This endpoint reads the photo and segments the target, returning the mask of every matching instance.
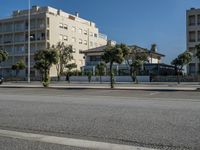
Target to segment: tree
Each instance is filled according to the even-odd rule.
[[[8,53],[5,50],[0,50],[0,66],[2,62],[6,61],[8,59]],[[1,66],[0,67],[1,67]]]
[[[144,62],[148,60],[147,55],[147,53],[143,50],[135,48],[131,48],[130,51],[130,52],[126,58],[126,61],[129,67],[130,75],[133,81],[134,83],[134,81],[137,82],[136,76],[137,76],[140,71],[142,66],[144,63]]]
[[[175,68],[177,76],[177,81],[179,85],[180,83],[180,77],[179,77],[181,72],[182,72],[184,66],[191,62],[192,60],[192,54],[189,52],[187,51],[181,54],[170,63],[175,66]]]
[[[25,62],[23,60],[19,60],[16,64],[12,65],[12,70],[15,70],[16,72],[16,76],[17,76],[20,70],[24,70],[26,67]]]
[[[70,77],[72,73],[72,70],[78,67],[77,66],[75,63],[70,63],[72,64],[68,64],[64,67],[68,70],[65,72],[66,76],[66,81],[70,82]]]
[[[106,64],[102,62],[96,65],[97,74],[99,75],[100,79],[100,83],[102,83],[102,77],[105,73]]]
[[[56,66],[57,71],[58,81],[60,80],[60,76],[63,75],[65,66],[72,60],[73,60],[73,49],[71,45],[70,46],[66,46],[63,42],[58,42],[58,44],[56,46],[57,52],[58,50],[58,55],[59,59],[58,60],[58,64]]]
[[[39,70],[42,75],[42,79],[43,85],[44,87],[48,87],[50,81],[49,76],[50,68],[51,68],[53,64],[57,64],[58,62],[58,54],[56,50],[57,49],[44,49],[36,51],[35,56],[34,54],[35,65],[34,67],[38,70]]]
[[[197,57],[200,63],[200,44],[198,45],[196,45],[197,53],[196,52],[196,57]],[[198,72],[200,76],[200,66],[199,68],[199,71]]]
[[[87,72],[88,81],[90,84],[92,77],[92,72],[90,70],[89,72]]]
[[[115,63],[121,64],[122,63],[124,59],[124,55],[122,50],[119,45],[117,45],[113,47],[112,46],[108,46],[104,49],[104,53],[102,57],[102,58],[105,62],[110,64],[109,71],[110,69],[110,84],[111,88],[114,88],[114,80],[113,65]]]
[[[0,50],[0,64],[8,59],[8,53],[4,50]]]

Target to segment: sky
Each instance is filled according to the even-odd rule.
[[[165,63],[170,63],[172,59],[182,52],[186,50],[186,10],[192,8],[190,7],[200,8],[200,0],[31,0],[31,5],[47,6],[47,5],[73,14],[78,11],[81,17],[95,22],[101,33],[107,34],[109,39],[115,40],[120,43],[124,43],[130,45],[136,45],[150,49],[152,43],[156,43],[158,46],[158,52],[165,54],[166,56],[163,61]],[[28,0],[0,0],[0,18],[4,18],[10,16],[13,10],[24,9],[28,8]]]

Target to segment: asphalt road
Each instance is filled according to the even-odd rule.
[[[200,92],[151,91],[127,90],[77,90],[57,89],[29,88],[0,88],[0,129],[19,131],[66,137],[114,143],[134,145],[157,148],[164,149],[181,149],[179,150],[189,149],[200,150]],[[8,138],[0,137],[0,149],[10,150],[26,149],[53,149],[57,150],[68,149],[77,149],[79,148],[66,147],[59,145],[55,145]]]

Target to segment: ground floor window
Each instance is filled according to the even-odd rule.
[[[195,73],[195,63],[190,63],[189,66],[189,73],[191,74]]]

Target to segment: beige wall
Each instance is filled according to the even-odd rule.
[[[77,16],[69,14],[60,10],[50,7],[42,7],[34,6],[31,10],[32,15],[31,16],[31,20],[34,18],[41,18],[45,19],[47,24],[47,19],[49,19],[49,26],[44,26],[43,30],[47,35],[47,31],[49,34],[49,38],[42,41],[32,41],[31,44],[31,50],[34,46],[36,50],[47,47],[48,45],[53,46],[51,45],[55,45],[59,42],[63,42],[67,45],[72,45],[74,50],[74,62],[78,65],[77,69],[79,69],[83,66],[85,62],[83,58],[83,54],[80,54],[79,51],[82,50],[82,51],[108,44],[107,43],[107,39],[105,39],[99,38],[99,29],[94,25],[96,24],[92,22],[81,18],[77,15]],[[19,10],[13,12],[13,17],[0,20],[0,28],[2,24],[7,24],[4,22],[7,22],[13,24],[18,20],[21,20],[25,25],[25,20],[27,20],[27,18],[28,10]],[[3,33],[0,32],[0,47],[10,46],[14,49],[15,44],[14,42],[9,44],[1,43],[2,40],[4,40],[4,36],[6,33],[1,34]],[[50,76],[56,76],[57,74],[55,66],[53,67],[52,67],[50,72]],[[15,62],[14,61],[18,55],[14,53],[12,56],[12,62]],[[38,33],[42,30],[38,29],[35,29],[30,32],[33,32]],[[27,41],[23,41],[20,43],[26,47],[27,47]],[[26,33],[27,35],[27,31],[22,31],[21,33],[24,37]],[[9,32],[13,37],[14,39],[14,31]],[[20,54],[24,59],[25,61],[25,54]],[[68,29],[64,29],[65,24],[66,25]],[[64,40],[64,37],[67,37],[68,40]],[[87,35],[84,34],[85,31],[87,31]],[[60,27],[61,23],[63,26],[63,28]],[[77,30],[73,31],[73,29],[74,28]],[[93,36],[97,34],[97,37]],[[72,40],[75,38],[75,41]],[[37,21],[36,24],[37,26]],[[92,32],[92,37],[91,35]],[[62,35],[62,40],[61,38]],[[33,53],[34,55],[34,50]]]

